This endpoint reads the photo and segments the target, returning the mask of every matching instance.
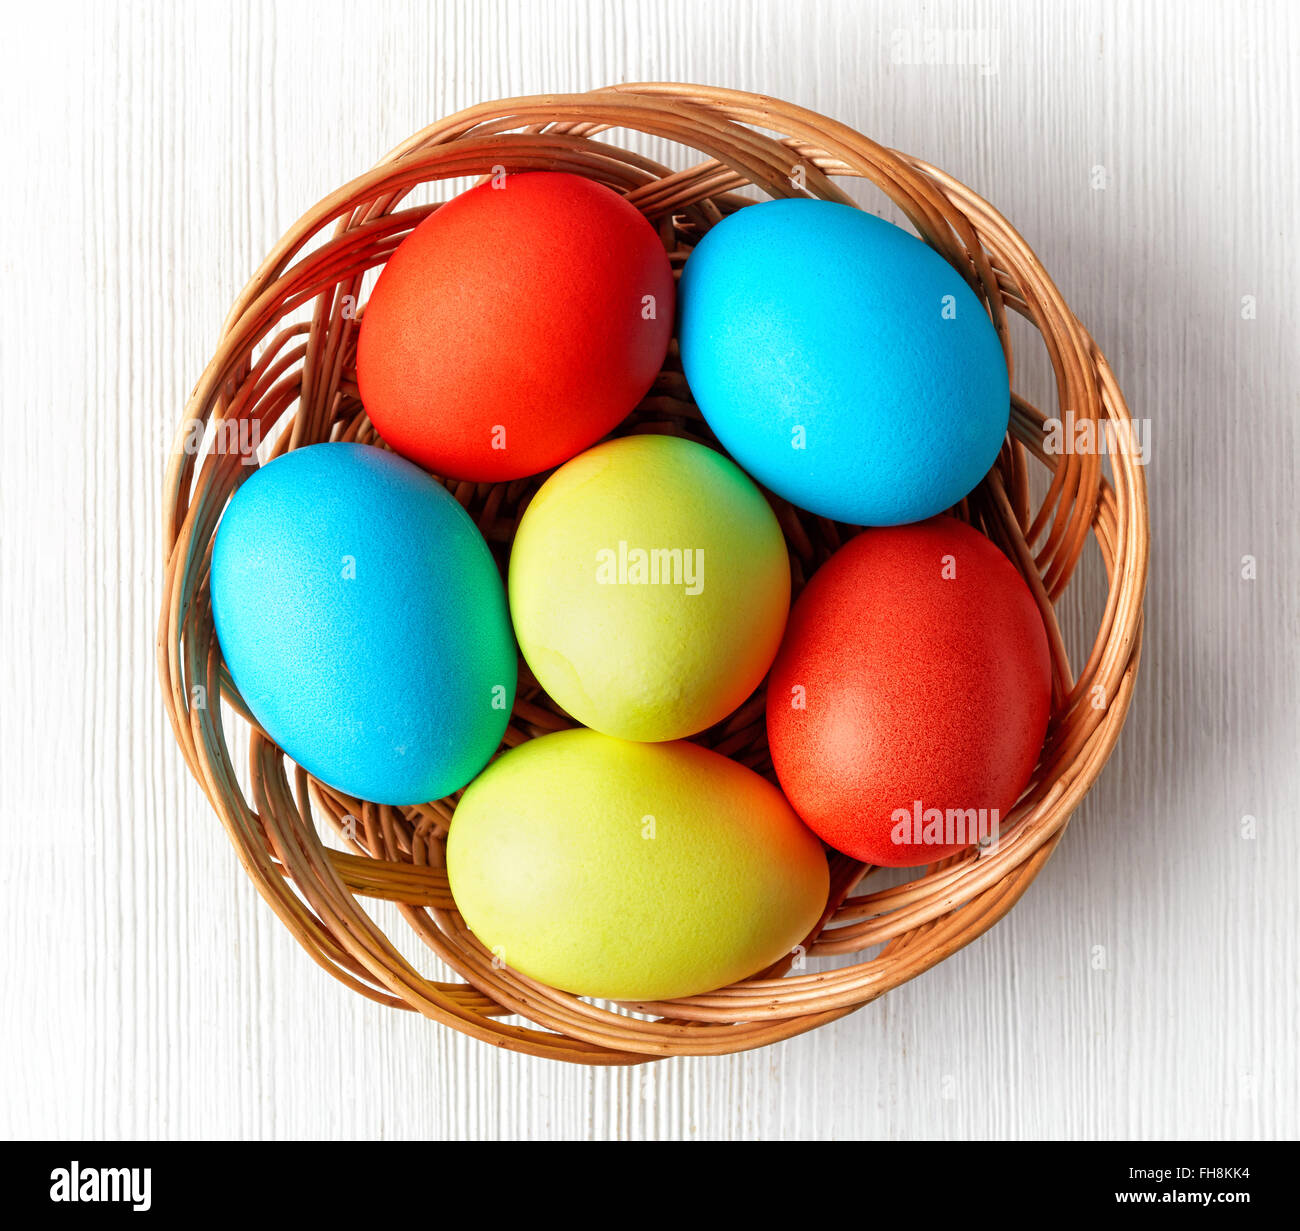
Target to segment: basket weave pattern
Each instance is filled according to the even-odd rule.
[[[1047,452],[1043,412],[1013,394],[1010,430],[994,469],[956,512],[983,530],[1018,566],[1038,600],[1053,653],[1053,713],[1039,767],[992,849],[969,851],[920,871],[906,884],[870,892],[865,866],[834,855],[827,912],[804,946],[809,956],[878,953],[846,967],[817,973],[795,958],[728,988],[663,1004],[601,1006],[550,988],[499,965],[465,928],[448,891],[443,847],[454,799],[413,807],[380,806],[341,795],[290,764],[247,713],[226,671],[213,629],[208,578],[213,534],[224,506],[251,470],[233,450],[187,448],[195,423],[263,439],[287,418],[274,452],[332,439],[381,444],[361,406],[354,376],[361,283],[436,206],[401,209],[401,201],[419,184],[498,171],[559,170],[590,176],[626,194],[656,226],[678,271],[702,233],[747,200],[735,194],[750,185],[773,197],[809,195],[853,204],[834,180],[863,176],[892,198],[922,237],[963,273],[989,309],[1015,382],[1007,310],[1027,318],[1041,336],[1056,375],[1058,414],[1127,429],[1129,413],[1109,367],[1025,242],[988,203],[940,171],[814,113],[769,98],[698,86],[641,83],[582,94],[521,98],[477,106],[428,127],[308,212],[278,243],[229,311],[217,348],[187,406],[166,474],[163,536],[165,575],[156,654],[165,702],[177,741],[259,891],[315,961],[359,993],[513,1050],[586,1064],[626,1064],[669,1055],[732,1053],[796,1035],[841,1017],[926,970],[986,931],[1010,909],[1045,862],[1115,745],[1131,698],[1140,652],[1149,531],[1143,470],[1131,454],[1112,453],[1110,482],[1097,454]],[[1110,589],[1088,658],[1076,675],[1068,661],[1052,607],[1069,582],[1090,535],[1099,547]],[[686,388],[674,346],[653,389],[618,432],[670,432],[715,444]],[[538,477],[500,484],[448,483],[502,561]],[[795,591],[852,531],[773,500],[789,546]],[[761,693],[699,740],[771,778]],[[394,901],[415,933],[459,978],[448,983],[421,975],[366,911],[370,899]],[[569,725],[521,664],[519,696],[504,740],[509,746]],[[676,172],[599,138],[610,129],[637,130],[697,151],[702,160]],[[218,696],[250,721],[250,800],[238,784]],[[1052,472],[1047,495],[1031,508],[1030,461]],[[330,827],[345,850],[323,844],[320,828]],[[285,319],[311,305],[310,325]]]

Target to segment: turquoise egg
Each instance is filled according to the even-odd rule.
[[[890,525],[922,520],[955,505],[972,490],[995,462],[1009,423],[1009,375],[996,331],[978,297],[952,266],[919,239],[870,214],[838,203],[793,198],[744,207],[708,231],[686,263],[679,290],[680,347],[685,376],[708,424],[728,451],[758,481],[796,506],[836,520],[862,525]]]
[[[340,791],[385,805],[413,804],[438,799],[466,786],[498,749],[514,702],[517,658],[500,572],[479,530],[447,490],[414,464],[376,447],[326,442],[292,451],[262,467],[235,493],[220,522],[212,551],[211,594],[216,632],[229,672],[245,703],[272,740],[309,773]]]

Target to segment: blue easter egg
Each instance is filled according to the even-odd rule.
[[[846,205],[810,199],[788,199],[746,206],[708,231],[686,263],[679,290],[680,345],[685,377],[708,424],[731,455],[762,484],[802,509],[857,525],[891,525],[922,520],[955,505],[973,489],[994,463],[1009,423],[1009,376],[999,340],[984,306],[959,273],[925,243],[886,221]]]
[[[479,530],[447,490],[415,465],[379,448],[349,443],[324,443],[291,451],[256,471],[234,495],[220,521],[212,551],[211,592],[216,633],[229,671],[245,703],[272,740],[309,773],[340,791],[382,804],[413,804],[438,799],[466,785],[498,750],[513,704],[518,663],[500,573]]]

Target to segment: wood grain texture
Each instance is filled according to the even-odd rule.
[[[0,54],[1,147],[16,184],[0,203],[0,363],[5,454],[0,491],[0,804],[6,840],[0,1125],[4,1136],[286,1136],[472,1138],[1249,1137],[1300,1133],[1300,914],[1293,878],[1300,852],[1300,546],[1294,517],[1299,440],[1295,310],[1300,92],[1293,72],[1300,18],[1296,5],[889,3],[463,3],[38,4],[11,14]],[[230,302],[274,239],[306,208],[424,123],[479,99],[621,81],[681,78],[765,91],[808,105],[945,168],[992,200],[1029,239],[1116,369],[1134,414],[1151,419],[1153,561],[1143,673],[1122,745],[1045,870],[1005,923],[934,971],[832,1027],[761,1053],[596,1073],[500,1053],[351,995],[308,961],[251,889],[170,740],[152,672],[161,472],[168,440]],[[1062,619],[1082,628],[1100,589],[1094,580],[1071,589]],[[1024,357],[1016,387],[1050,403],[1044,363]]]

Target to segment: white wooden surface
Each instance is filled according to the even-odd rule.
[[[1,896],[0,1133],[22,1135],[564,1138],[1270,1136],[1298,1133],[1297,671],[1297,250],[1300,6],[1286,4],[699,3],[64,4],[8,6],[0,49],[0,148],[10,181],[0,203],[0,349],[4,454],[0,469],[0,777],[5,863]],[[230,301],[269,246],[304,209],[426,122],[480,99],[621,80],[686,79],[764,90],[811,106],[944,167],[997,203],[1030,240],[1115,366],[1136,415],[1152,419],[1153,568],[1144,672],[1122,746],[1045,871],[1005,923],[930,974],[819,1034],[741,1057],[593,1073],[503,1054],[352,996],[309,961],[252,891],[171,741],[155,686],[151,644],[159,587],[159,495],[164,448]],[[1081,627],[1097,590],[1095,568],[1065,614]],[[968,63],[925,64],[928,30]],[[1023,392],[1048,399],[1041,366],[1025,361]],[[1257,580],[1242,580],[1242,556],[1257,558]]]

